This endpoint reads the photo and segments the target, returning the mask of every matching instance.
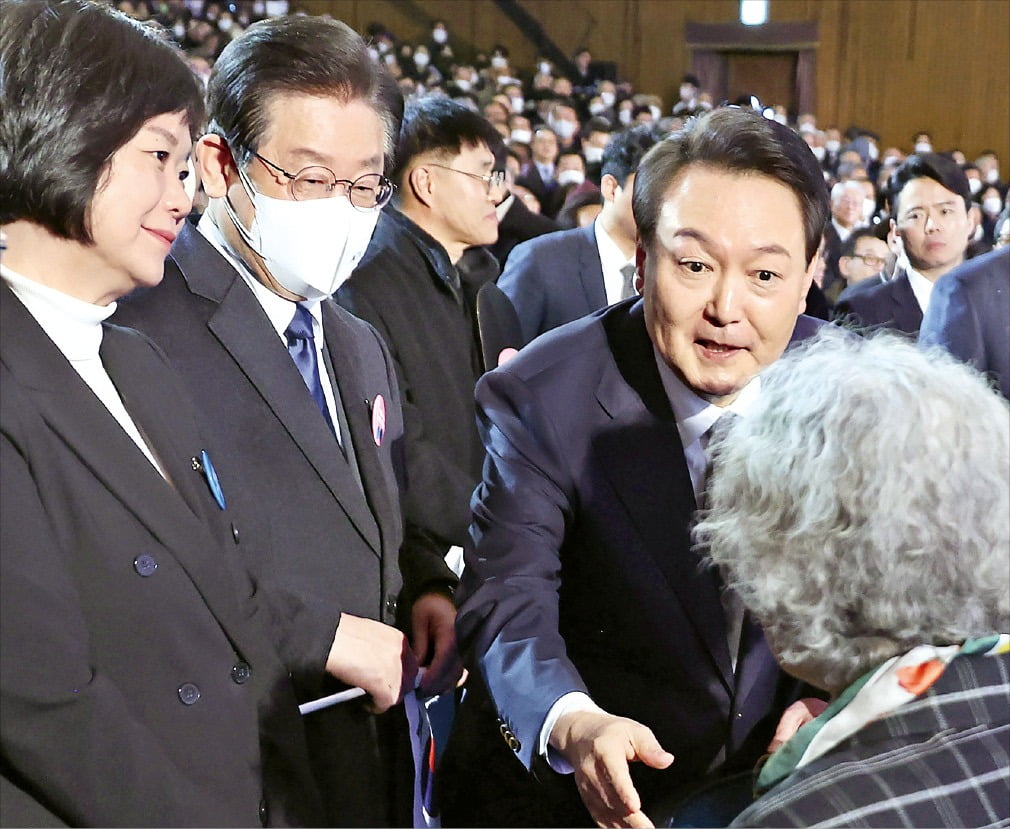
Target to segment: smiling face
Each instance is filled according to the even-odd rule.
[[[667,189],[650,249],[638,248],[638,271],[644,275],[645,321],[654,344],[667,363],[692,390],[719,406],[727,406],[759,371],[781,357],[803,308],[817,260],[806,264],[803,217],[798,197],[782,183],[761,174],[737,174],[693,163],[680,171]]]
[[[98,304],[108,304],[138,287],[158,284],[163,276],[164,260],[191,206],[183,181],[189,174],[188,161],[192,145],[185,113],[160,114],[145,122],[135,136],[113,154],[107,170],[100,180],[88,212],[88,225],[95,244],[80,247],[81,271],[89,274],[72,293],[79,298]]]
[[[920,177],[908,181],[898,194],[895,230],[902,242],[905,253],[912,267],[928,279],[934,281],[964,260],[971,224],[963,198],[929,177]]]

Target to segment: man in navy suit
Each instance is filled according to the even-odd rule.
[[[642,294],[548,333],[477,384],[478,416],[487,455],[459,592],[458,636],[473,679],[462,704],[449,767],[462,770],[467,795],[445,803],[445,825],[582,825],[651,825],[645,811],[655,799],[712,774],[751,766],[765,750],[798,686],[779,671],[758,627],[691,547],[690,524],[703,496],[709,434],[726,411],[743,417],[760,391],[760,371],[818,323],[801,316],[828,210],[828,195],[817,161],[797,133],[745,110],[727,107],[701,117],[650,151],[638,167],[632,204],[640,238],[636,256]]]
[[[991,379],[1004,396],[1010,398],[1010,247],[1004,247],[962,264],[947,274],[936,287],[919,333],[919,343],[923,345],[940,345],[962,361],[972,364]]]
[[[604,151],[601,182],[604,205],[599,217],[592,225],[537,237],[514,248],[498,281],[499,286],[515,306],[527,342],[546,331],[632,295],[636,229],[631,203],[635,172],[642,158],[659,137],[647,125],[614,135]]]
[[[452,687],[457,678],[450,593],[455,581],[439,552],[411,536],[406,543],[399,487],[403,478],[403,423],[393,362],[377,331],[339,308],[330,297],[366,249],[381,208],[393,188],[381,173],[399,127],[396,89],[355,32],[336,20],[291,16],[264,21],[231,42],[218,60],[208,88],[210,132],[198,141],[197,156],[210,203],[197,228],[188,224],[174,242],[161,285],[120,305],[116,318],[148,334],[181,372],[221,453],[220,476],[231,485],[230,505],[241,520],[243,547],[272,633],[302,703],[354,685],[369,693],[369,706],[350,701],[303,717],[313,764],[331,825],[403,825],[410,820],[411,773],[395,764],[407,736],[402,707],[377,716],[398,703],[420,663],[430,662],[425,681],[434,691]]]
[[[844,319],[860,329],[891,328],[913,337],[917,335],[934,286],[941,277],[963,261],[972,229],[968,211],[971,204],[971,194],[966,176],[957,164],[948,158],[930,152],[911,156],[894,171],[889,182],[892,222],[895,234],[901,239],[907,265],[889,281],[841,299],[835,308],[835,319]]]

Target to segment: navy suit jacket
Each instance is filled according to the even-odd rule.
[[[919,343],[926,345],[941,345],[957,358],[973,365],[989,376],[1005,397],[1010,397],[1010,247],[1006,247],[966,262],[944,275],[935,286],[919,335]]]
[[[235,492],[234,510],[242,517],[246,561],[259,586],[258,596],[268,612],[277,647],[292,673],[301,701],[336,690],[324,667],[341,612],[394,624],[402,581],[398,559],[404,534],[397,479],[402,474],[403,426],[393,363],[377,332],[330,301],[323,302],[325,342],[347,418],[343,441],[353,443],[360,485],[319,412],[281,339],[243,278],[194,227],[186,226],[173,246],[161,285],[121,303],[115,317],[151,336],[185,378],[215,442],[227,450],[217,470]],[[387,785],[373,716],[353,703],[326,709],[305,718],[309,743],[330,809],[330,820],[338,825],[386,823]],[[404,548],[402,564],[414,585],[436,578],[452,579],[441,556]],[[386,403],[385,433],[379,447],[373,438],[370,403],[381,395]]]
[[[851,294],[846,298],[839,298],[833,318],[844,321],[861,331],[882,328],[890,328],[914,337],[918,334],[923,315],[905,272],[901,270],[891,280]]]
[[[661,383],[640,300],[627,300],[546,335],[505,365],[483,376],[477,387],[478,415],[487,455],[483,480],[474,495],[474,517],[461,584],[457,631],[468,665],[483,676],[501,722],[500,731],[518,758],[529,768],[537,753],[538,736],[549,709],[565,692],[586,691],[607,711],[645,723],[678,760],[662,773],[634,763],[632,772],[644,800],[702,776],[723,749],[730,764],[752,764],[763,751],[795,682],[780,672],[757,626],[746,620],[736,673],[732,670],[717,573],[701,569],[689,535],[696,501],[671,405]],[[801,316],[794,338],[823,324]],[[486,740],[502,740],[490,728]]]
[[[607,299],[601,262],[595,236],[595,223],[586,226],[543,235],[516,246],[512,251],[497,284],[512,302],[518,314],[526,342],[553,328],[591,313],[607,305]]]

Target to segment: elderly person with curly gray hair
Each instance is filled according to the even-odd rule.
[[[991,391],[981,376],[937,350],[923,353],[887,334],[861,341],[828,331],[763,372],[761,398],[749,416],[737,420],[713,443],[714,465],[708,493],[710,509],[696,528],[696,537],[764,628],[773,651],[785,670],[831,693],[832,703],[764,763],[756,788],[765,794],[733,822],[742,826],[978,826],[1010,823],[1010,530],[1010,412],[1006,401]]]

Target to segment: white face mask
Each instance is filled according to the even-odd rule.
[[[812,146],[811,150],[815,157],[819,161],[823,161],[826,154],[826,150],[824,146]]]
[[[569,139],[575,134],[577,127],[576,123],[571,121],[562,120],[558,121],[552,121],[551,127],[560,138],[565,140]]]
[[[576,186],[582,184],[585,179],[584,172],[574,169],[567,169],[559,173],[557,177],[558,184],[562,186],[571,184]]]
[[[970,178],[968,181],[970,193],[974,195],[981,191],[982,187],[982,182],[980,179]]]
[[[223,18],[218,21],[218,26],[222,31],[226,33],[231,30],[234,24],[233,19],[229,18]]]
[[[629,125],[631,122],[631,109],[622,109],[618,114],[618,118],[620,122],[624,125]]]
[[[510,99],[510,103],[513,113],[522,113],[525,105],[525,100],[521,97],[512,97]]]
[[[173,32],[176,38],[180,40],[184,37],[186,33],[186,29],[184,24],[178,21],[173,27]]]
[[[606,106],[600,101],[589,104],[589,111],[591,115],[598,115],[606,110]]]
[[[520,143],[529,144],[532,138],[532,134],[531,130],[519,129],[513,129],[510,135],[511,141],[515,143]]]
[[[551,71],[551,67],[550,63],[546,62],[541,62],[538,67],[539,73],[545,75],[549,75]]]
[[[787,125],[787,116],[782,113],[776,113],[773,118],[775,122],[781,125]]]
[[[434,29],[432,33],[432,38],[435,43],[442,44],[446,43],[448,39],[448,32],[444,29]]]
[[[994,184],[999,181],[999,168],[990,168],[986,173],[986,179],[987,183]]]
[[[876,161],[879,156],[879,149],[876,144],[869,143],[867,149],[867,153],[870,160]]]
[[[927,142],[919,142],[914,145],[914,151],[917,153],[927,153],[932,152],[932,145]]]
[[[462,92],[466,92],[470,90],[471,84],[470,80],[461,78],[455,80],[455,84]]]
[[[584,155],[587,163],[598,163],[602,161],[604,148],[595,146],[588,146],[584,148]]]
[[[679,92],[679,96],[682,101],[687,102],[692,99],[694,92],[694,87],[688,84],[680,85]]]
[[[430,59],[428,54],[423,52],[419,52],[414,54],[414,62],[418,67],[423,68],[428,65]]]
[[[224,199],[224,208],[243,240],[262,259],[271,276],[284,288],[294,294],[309,300],[321,299],[331,296],[349,276],[366,251],[381,210],[360,211],[353,207],[348,199],[342,196],[306,201],[276,199],[257,192],[245,172],[239,167],[240,180],[255,209],[252,229],[246,228],[235,213],[228,199]]]
[[[662,115],[661,109],[657,106],[653,105],[650,105],[649,108],[654,120],[659,120]]]
[[[983,211],[991,215],[995,215],[999,214],[1002,208],[1002,200],[997,196],[984,198],[981,204]]]
[[[496,55],[491,58],[490,63],[493,68],[500,69],[508,67],[508,60],[505,56]]]
[[[827,140],[825,143],[825,148],[827,152],[836,153],[840,148],[840,142],[836,140]]]
[[[615,95],[613,92],[605,91],[600,93],[600,98],[603,103],[607,107],[612,107],[615,102]]]

